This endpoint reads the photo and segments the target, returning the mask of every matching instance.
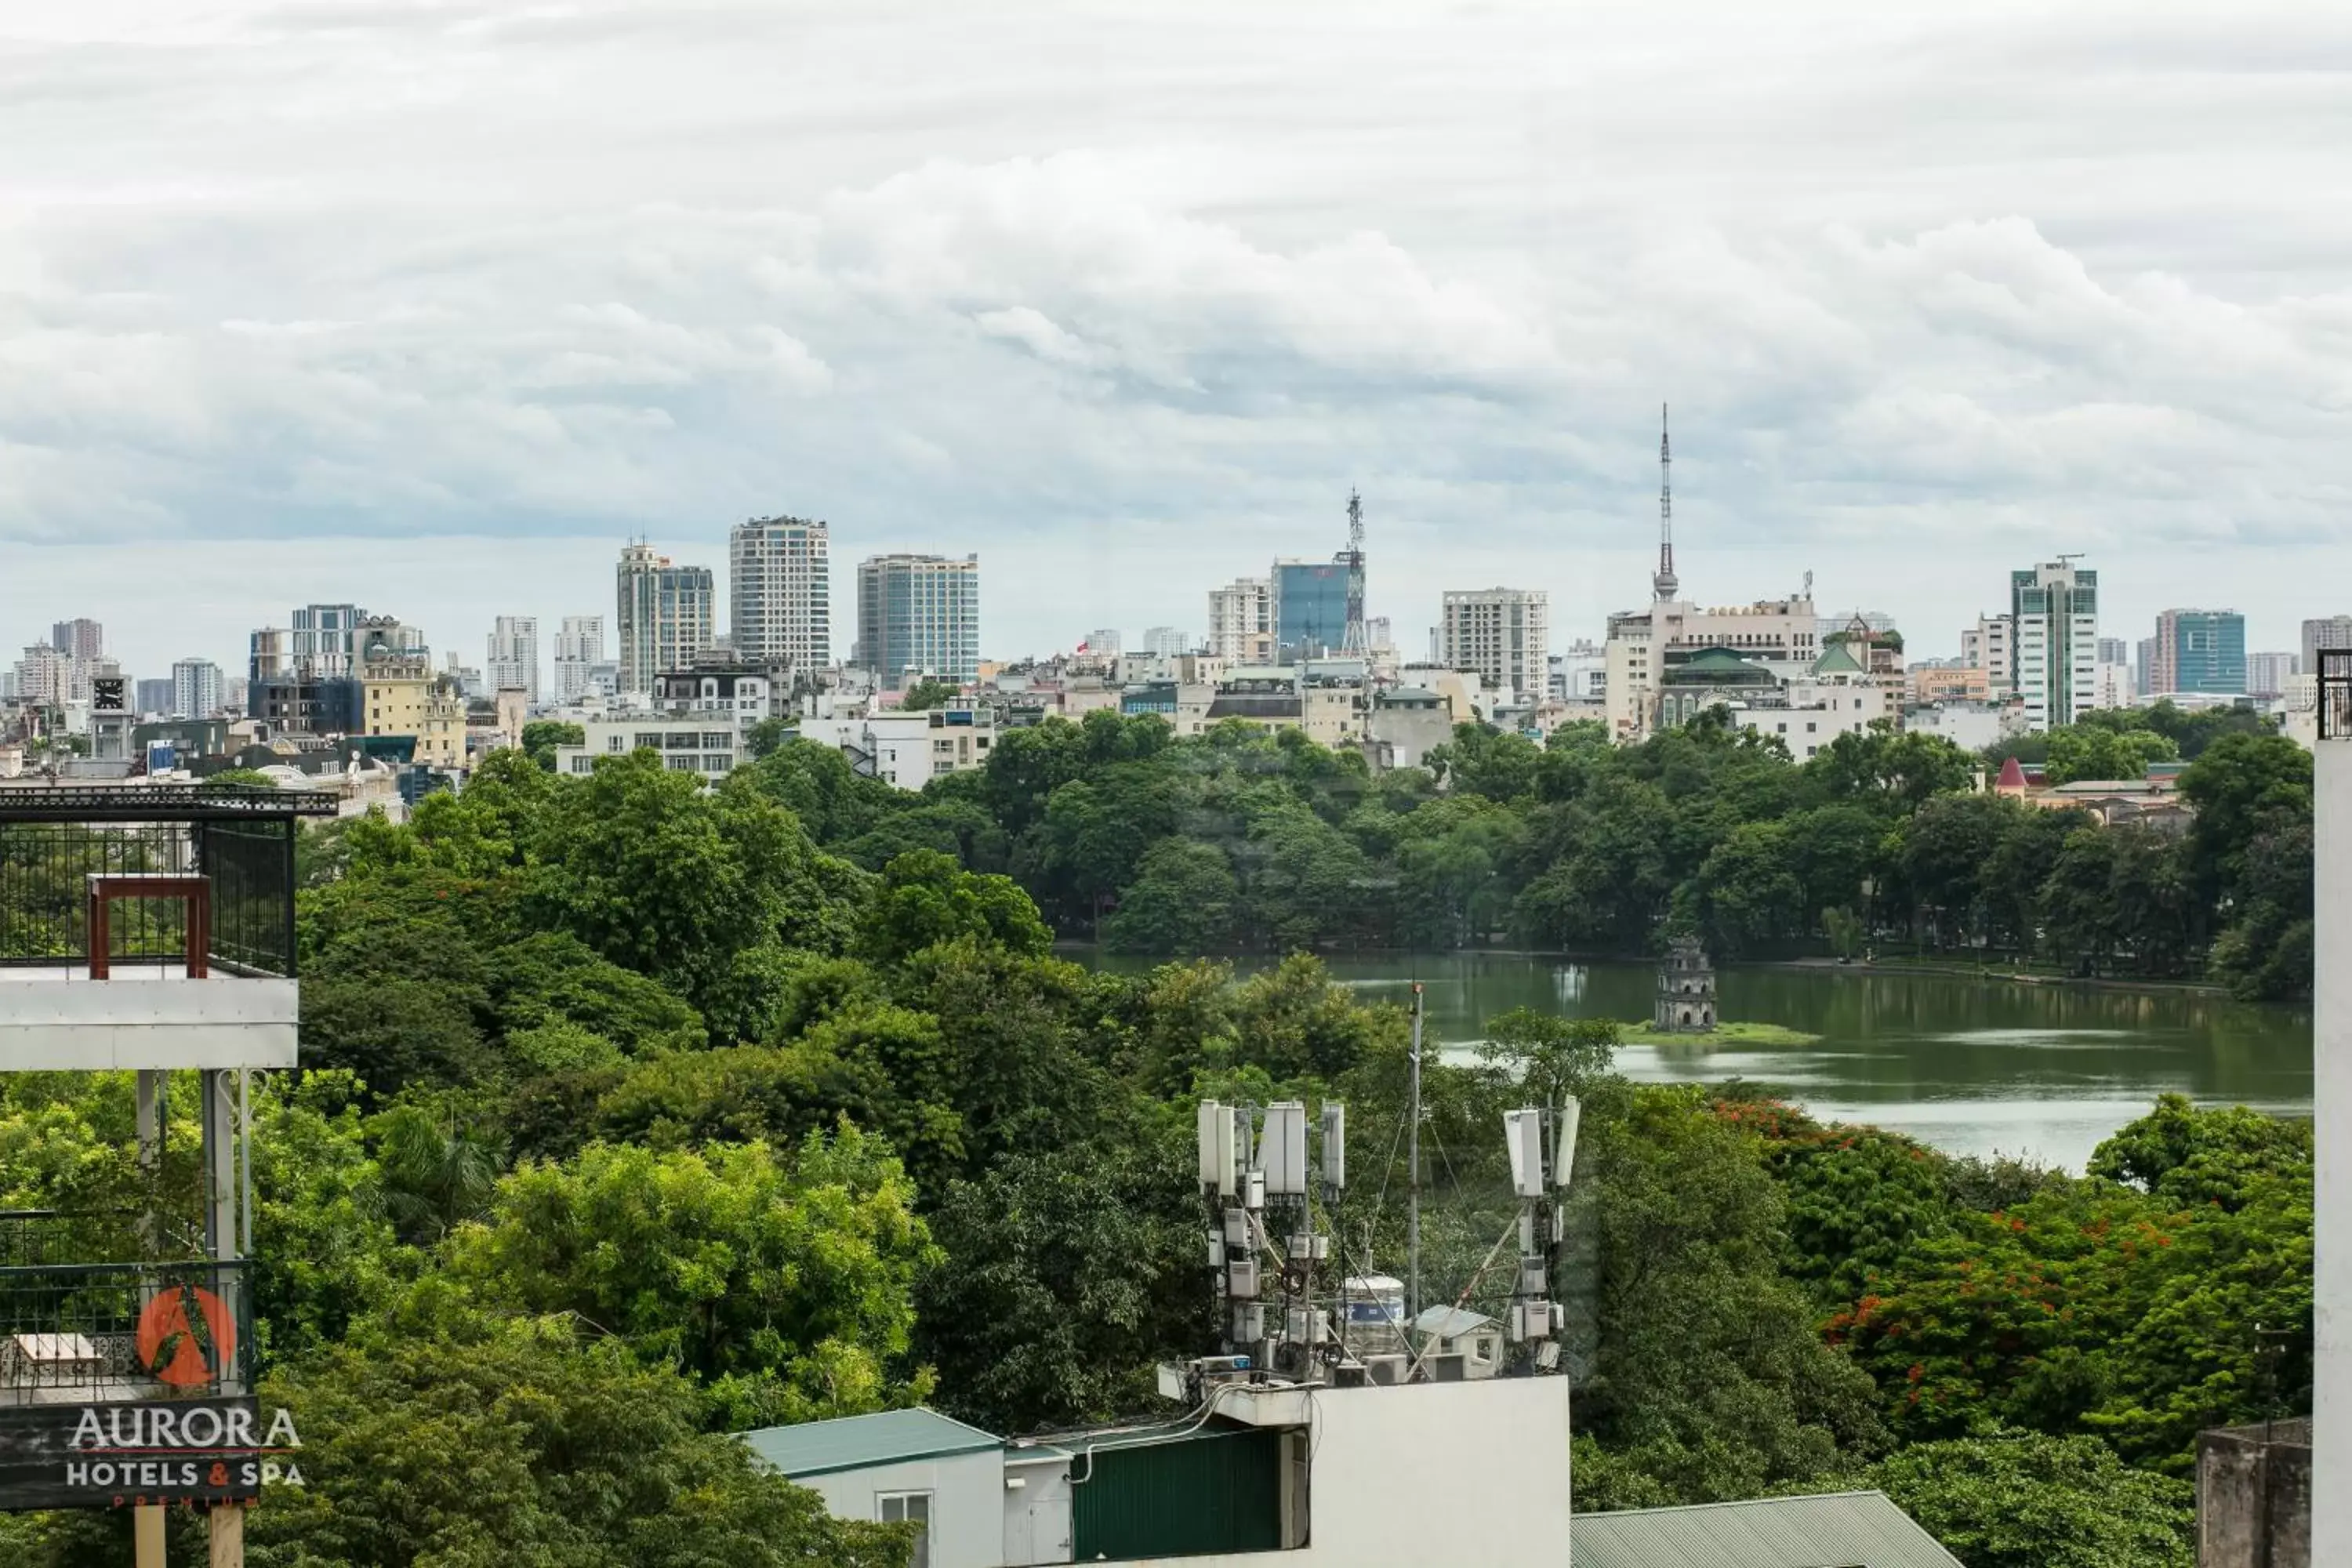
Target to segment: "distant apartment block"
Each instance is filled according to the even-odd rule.
[[[93,661],[102,658],[105,652],[102,625],[85,616],[54,623],[48,645],[68,658]]]
[[[729,713],[689,712],[591,718],[583,724],[583,744],[556,748],[555,763],[557,773],[582,776],[593,772],[597,759],[625,757],[641,750],[656,753],[667,770],[692,774],[706,783],[723,777],[744,761],[740,729]]]
[[[526,702],[536,705],[540,698],[540,660],[538,623],[535,616],[497,616],[488,641],[486,658],[487,685],[491,692],[519,689],[526,693]]]
[[[961,685],[976,679],[979,662],[980,583],[977,554],[956,558],[928,554],[900,553],[868,558],[857,570],[857,636],[851,662],[873,672],[882,690],[902,690],[909,679],[932,678]]]
[[[140,678],[135,684],[135,709],[142,716],[172,717],[173,706],[173,680],[170,678]]]
[[[2318,651],[2325,648],[2352,647],[2352,615],[2340,615],[2333,616],[2307,619],[2302,623],[2299,674],[2316,674],[2319,667]]]
[[[605,621],[603,616],[565,616],[553,642],[555,696],[558,702],[576,702],[595,689],[593,668],[605,662]]]
[[[1163,659],[1176,658],[1188,651],[1184,634],[1176,628],[1168,626],[1154,626],[1146,629],[1143,635],[1143,651],[1151,658]]]
[[[824,668],[833,660],[828,524],[824,521],[782,516],[747,520],[731,530],[730,544],[730,646],[735,656],[755,665],[768,666],[788,661],[794,670],[806,673]]]
[[[2009,616],[1979,616],[1974,626],[1963,628],[1961,635],[1961,658],[1964,665],[1984,671],[1990,691],[2005,696],[2015,689],[2014,647],[2015,643],[2015,621]]]
[[[169,682],[171,692],[169,713],[173,719],[200,720],[213,717],[223,710],[227,700],[223,671],[210,659],[184,658],[174,662]]]
[[[2158,616],[2153,668],[2147,694],[2155,698],[2170,695],[2208,697],[2243,695],[2247,689],[2244,616],[2231,610],[2168,609]]]
[[[2292,652],[2255,652],[2247,654],[2247,695],[2264,699],[2275,699],[2284,694],[2293,678],[2303,672],[2298,655]]]
[[[1549,597],[1544,591],[1497,587],[1485,590],[1447,592],[1443,595],[1438,662],[1447,668],[1478,672],[1489,689],[1512,692],[1522,701],[1536,700],[1547,694],[1549,669]]]
[[[1209,651],[1231,665],[1263,665],[1274,662],[1271,585],[1267,578],[1239,578],[1209,593]]]
[[[322,677],[347,676],[355,673],[359,654],[355,637],[363,613],[356,604],[316,604],[295,608],[290,622],[290,644],[287,651],[293,663],[310,674]]]
[[[616,571],[616,633],[619,690],[625,694],[649,694],[658,673],[688,667],[696,655],[713,644],[715,634],[715,594],[709,568],[677,564],[640,542],[623,548]]]

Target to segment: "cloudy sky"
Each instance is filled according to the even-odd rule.
[[[1557,646],[1643,596],[1655,535],[1657,405],[1674,404],[1678,565],[1695,596],[1727,603],[1815,582],[1823,607],[1891,610],[1921,652],[1956,651],[1958,625],[2003,600],[2007,568],[2075,551],[2103,571],[2109,631],[2137,637],[2168,604],[2242,608],[2256,647],[2292,646],[2297,618],[2352,608],[2352,9],[2310,4],[1750,5],[1029,4],[393,0],[6,0],[0,4],[0,644],[11,651],[66,615],[97,616],[134,674],[194,652],[241,668],[245,632],[314,598],[397,613],[478,660],[492,614],[611,612],[611,561],[628,535],[720,569],[729,523],[777,510],[830,520],[837,572],[883,548],[982,552],[987,652],[1048,650],[1099,626],[1202,627],[1211,584],[1339,545],[1349,486],[1367,498],[1370,607],[1417,649],[1444,588],[1507,583],[1550,591]]]

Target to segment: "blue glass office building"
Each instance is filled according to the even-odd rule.
[[[1349,567],[1342,562],[1276,562],[1273,566],[1271,597],[1278,658],[1285,663],[1337,654],[1345,647]]]
[[[2158,618],[2156,655],[2159,689],[2156,694],[2241,695],[2248,691],[2244,616],[2234,611],[2167,610]]]
[[[858,568],[858,637],[853,662],[874,670],[886,689],[901,689],[909,672],[961,684],[976,679],[979,658],[979,615],[977,555],[957,559],[929,555],[898,554],[867,559]]]

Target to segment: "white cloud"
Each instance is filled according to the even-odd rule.
[[[1893,608],[1932,651],[2023,561],[2063,548],[2097,553],[2119,622],[2171,603],[2234,597],[2269,645],[2352,579],[2352,196],[2340,149],[2352,140],[2352,24],[2304,8],[2045,8],[1351,7],[828,8],[718,0],[693,5],[92,0],[0,24],[0,143],[45,151],[0,168],[0,646],[73,612],[98,614],[148,667],[199,645],[223,658],[304,593],[380,600],[470,650],[486,619],[448,563],[494,536],[536,564],[495,584],[544,616],[601,605],[613,542],[635,531],[718,563],[730,521],[778,509],[831,518],[845,562],[869,546],[982,552],[992,648],[1046,647],[1096,624],[1199,624],[1205,588],[1272,555],[1333,549],[1350,482],[1371,507],[1374,613],[1423,626],[1444,585],[1510,578],[1552,588],[1563,637],[1639,590],[1654,509],[1655,404],[1675,403],[1683,575],[1715,598],[1758,593],[1815,568],[1824,596]],[[199,605],[96,563],[206,541],[239,569]],[[427,539],[436,571],[388,575],[383,554]]]

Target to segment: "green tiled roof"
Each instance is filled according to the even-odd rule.
[[[1577,1568],[1962,1568],[1958,1560],[1878,1491],[1770,1499],[1681,1508],[1576,1514],[1571,1522],[1572,1559]]]
[[[916,1408],[763,1428],[740,1435],[762,1462],[789,1479],[1002,1447],[1001,1438],[930,1410]]]

